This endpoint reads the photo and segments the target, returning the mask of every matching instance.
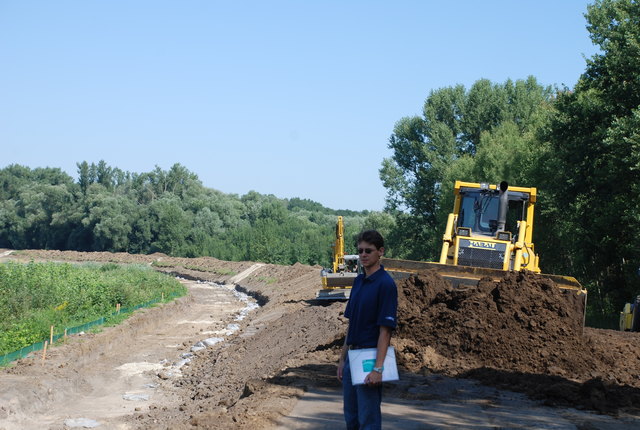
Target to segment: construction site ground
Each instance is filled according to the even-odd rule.
[[[343,316],[344,302],[322,303],[313,300],[320,284],[319,267],[276,265],[222,261],[211,258],[182,259],[161,255],[0,250],[0,261],[92,261],[150,265],[180,278],[190,291],[188,295],[170,303],[138,311],[118,327],[106,327],[97,332],[73,336],[49,349],[43,362],[41,351],[0,370],[0,429],[54,429],[77,428],[126,429],[326,429],[343,428],[340,386],[335,376],[339,348],[343,344],[347,321]],[[594,429],[640,429],[640,334],[582,327],[579,298],[559,291],[552,283],[535,274],[508,274],[500,281],[483,280],[474,289],[454,290],[434,272],[426,272],[399,282],[399,325],[392,340],[400,368],[400,381],[384,385],[383,429],[495,428]]]

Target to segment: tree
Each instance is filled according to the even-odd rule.
[[[390,213],[384,212],[372,212],[365,218],[362,230],[366,230],[373,229],[378,231],[385,239],[385,257],[393,257],[394,253],[389,241],[390,236],[395,227],[396,222],[394,218]]]
[[[640,182],[640,3],[632,0],[600,0],[589,6],[586,16],[592,41],[600,47],[601,51],[588,60],[586,69],[573,91],[566,90],[559,95],[550,138],[555,159],[547,173],[547,184],[555,215],[565,218],[560,235],[572,252],[571,258],[562,260],[566,269],[583,281],[590,289],[590,301],[596,304],[600,314],[614,311],[624,302],[640,292],[636,271],[640,263],[640,254],[634,233],[639,227],[640,202],[634,197]]]
[[[421,259],[433,259],[439,254],[444,214],[450,211],[449,196],[455,179],[478,182],[482,180],[497,182],[513,177],[518,180],[536,155],[531,146],[537,144],[536,130],[545,120],[552,95],[552,88],[540,86],[532,76],[525,80],[507,81],[503,84],[494,84],[485,79],[477,81],[467,92],[462,85],[432,91],[425,102],[422,118],[417,116],[402,118],[395,126],[389,141],[394,156],[383,161],[380,175],[387,192],[386,209],[396,215],[396,227],[402,233],[390,232],[390,243],[398,256]],[[493,150],[498,150],[501,155],[495,155]]]
[[[0,170],[0,246],[12,248],[45,248],[146,253],[160,251],[173,255],[194,257],[206,255],[231,260],[252,260],[283,264],[298,262],[309,264],[328,264],[336,211],[311,201],[301,199],[283,200],[273,196],[250,192],[242,197],[203,187],[195,174],[177,163],[167,172],[157,167],[149,173],[130,173],[102,162],[97,163],[77,162],[78,176],[76,183],[59,169],[32,169],[15,165]],[[368,212],[343,211],[349,219],[348,232],[355,236]]]
[[[83,194],[86,194],[87,189],[92,182],[92,180],[90,177],[89,167],[88,162],[84,161],[81,163],[77,163],[78,175],[78,183]]]
[[[132,201],[124,196],[112,195],[97,195],[91,204],[87,221],[87,226],[91,231],[93,239],[92,244],[92,250],[99,251],[124,252],[129,251],[129,239],[132,231],[133,217],[135,214],[135,208]]]
[[[109,167],[104,160],[100,160],[98,164],[95,169],[96,175],[96,182],[102,185],[106,188],[109,189],[113,188],[114,184],[113,175],[113,168]]]
[[[154,234],[153,240],[151,244],[151,251],[157,251],[172,255],[179,255],[185,244],[192,225],[191,216],[182,209],[179,199],[170,195],[157,200],[151,204],[150,211],[152,219],[151,229]]]
[[[166,191],[170,192],[184,198],[187,192],[194,194],[199,194],[201,191],[201,183],[198,178],[197,175],[191,172],[186,168],[178,163],[175,163],[166,175]]]
[[[22,221],[13,226],[9,226],[9,231],[15,241],[14,245],[19,248],[27,247],[39,249],[65,249],[67,236],[69,232],[69,227],[65,218],[59,216],[67,207],[71,206],[73,197],[65,185],[52,185],[38,182],[23,186],[15,202],[15,211]]]

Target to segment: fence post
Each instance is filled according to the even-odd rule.
[[[48,341],[45,341],[44,346],[42,357],[42,365],[44,365],[47,349]]]

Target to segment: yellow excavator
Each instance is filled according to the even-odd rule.
[[[316,298],[320,300],[347,300],[354,280],[357,275],[360,268],[359,263],[359,257],[356,255],[345,255],[344,232],[344,224],[342,216],[338,216],[335,232],[336,239],[332,246],[333,250],[332,269],[321,269],[322,289],[316,294]]]
[[[424,262],[383,258],[382,263],[387,271],[396,279],[401,279],[423,270],[432,269],[448,280],[456,287],[462,284],[475,285],[481,278],[488,277],[498,280],[504,275],[505,271],[518,271],[525,270],[540,273],[539,257],[536,253],[532,237],[533,233],[534,209],[537,197],[537,188],[514,187],[503,181],[498,185],[456,181],[454,187],[455,198],[453,212],[449,214],[444,234],[439,262]],[[544,274],[544,276],[554,281],[557,286],[581,296],[586,307],[586,291],[574,277]]]

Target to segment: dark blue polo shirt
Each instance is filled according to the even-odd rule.
[[[382,267],[367,278],[364,274],[358,275],[354,281],[349,300],[346,307],[344,316],[349,319],[349,325],[346,342],[347,344],[362,347],[376,347],[379,335],[379,326],[383,325],[392,328],[396,328],[397,296],[397,289],[394,281],[388,273]]]

